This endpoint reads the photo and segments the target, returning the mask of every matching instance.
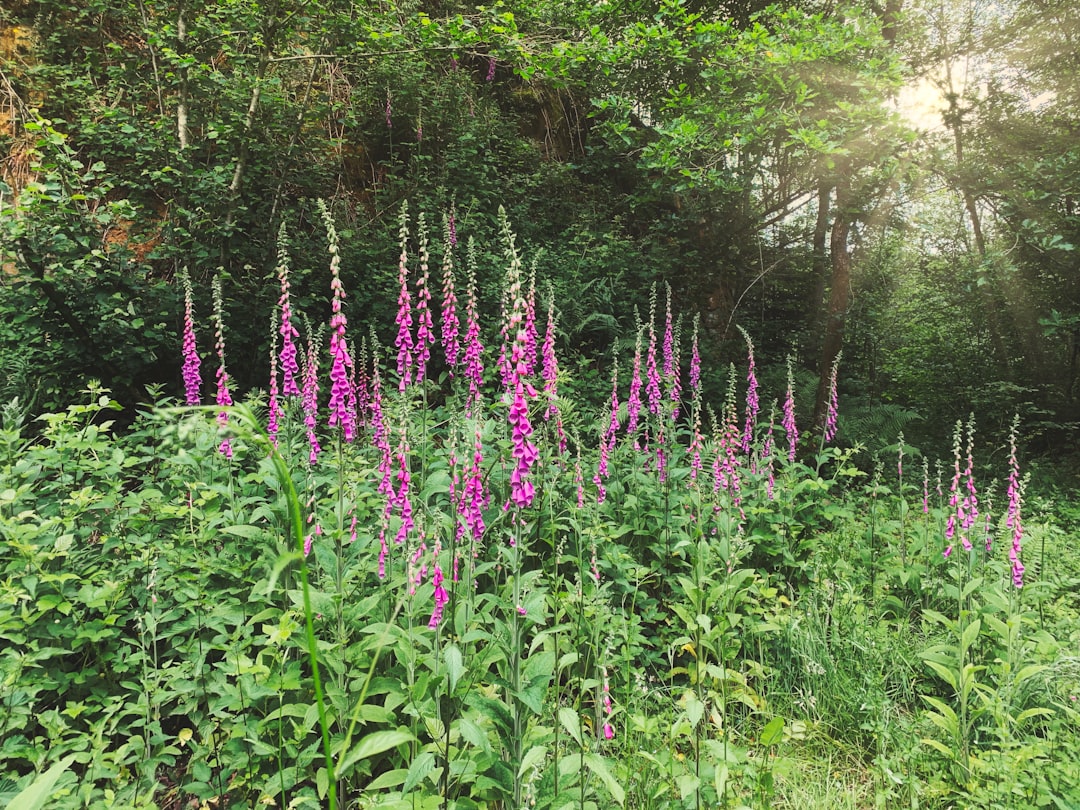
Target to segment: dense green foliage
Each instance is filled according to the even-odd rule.
[[[14,0],[0,10],[0,805],[36,807],[661,808],[1072,807],[1080,805],[1080,668],[1077,664],[1080,506],[1063,479],[1079,426],[1080,256],[1077,19],[1068,0],[870,2],[645,0],[506,3],[235,0]],[[423,310],[443,305],[456,267],[461,357],[451,358],[445,322],[428,336],[444,345],[427,359]],[[197,366],[216,359],[219,407],[179,409],[204,402]],[[289,392],[285,345],[294,326],[305,393]],[[471,347],[487,371],[466,367],[466,310],[479,318]],[[545,347],[536,326],[551,303]]]
[[[0,446],[1,699],[0,793],[18,807],[165,808],[188,806],[543,808],[758,808],[1070,806],[1080,800],[1080,669],[1076,664],[1080,562],[1066,539],[1075,508],[1066,492],[1057,519],[1020,474],[1018,449],[975,465],[975,422],[956,424],[952,454],[938,452],[935,466],[901,436],[877,456],[799,433],[793,373],[779,414],[761,415],[752,348],[747,372],[697,374],[697,340],[675,340],[670,304],[639,327],[639,344],[613,367],[612,400],[597,412],[558,374],[545,329],[542,368],[529,338],[535,286],[504,227],[506,276],[506,339],[486,328],[485,383],[472,386],[471,360],[443,358],[455,376],[417,381],[402,340],[398,374],[375,347],[355,353],[357,433],[350,441],[338,367],[345,322],[332,320],[330,417],[314,397],[278,396],[233,407],[175,408],[167,398],[120,432],[108,418],[119,406],[97,387],[82,393],[88,402],[45,416],[34,439],[17,400],[4,409]],[[405,227],[402,282],[415,291],[417,325],[423,324],[426,242],[413,275]],[[727,387],[709,431],[701,428],[711,387]],[[317,381],[318,351],[301,350],[305,392]],[[332,219],[324,206],[334,280],[341,260]],[[212,321],[221,364],[227,324],[218,308]],[[196,370],[186,368],[187,396],[201,397]],[[689,361],[689,383],[682,395],[677,367]],[[472,281],[462,308],[474,313]],[[218,401],[229,377],[219,365]]]

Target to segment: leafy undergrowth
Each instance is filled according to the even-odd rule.
[[[511,240],[510,306],[501,385],[478,381],[460,364],[454,377],[417,382],[406,351],[392,392],[375,343],[352,358],[333,320],[331,426],[316,418],[317,338],[309,333],[302,398],[273,388],[271,401],[228,406],[220,308],[217,315],[219,407],[180,409],[161,399],[121,433],[111,429],[109,393],[91,389],[86,404],[41,417],[35,434],[12,402],[0,433],[0,802],[14,808],[342,807],[353,808],[665,808],[1072,807],[1080,805],[1080,672],[1076,550],[1053,519],[1058,507],[1027,492],[1014,443],[1004,470],[975,467],[974,424],[958,425],[951,458],[935,469],[901,439],[891,448],[891,476],[857,447],[841,449],[820,437],[798,440],[791,382],[777,418],[759,419],[751,346],[745,411],[735,408],[738,373],[730,369],[728,395],[706,433],[696,344],[684,401],[668,314],[662,350],[652,321],[641,325],[631,373],[613,371],[611,404],[599,413],[563,392],[547,340],[542,372],[528,338],[529,311]],[[197,362],[184,368],[199,400]]]

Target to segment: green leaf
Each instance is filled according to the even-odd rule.
[[[606,759],[595,753],[590,752],[585,755],[584,760],[586,767],[601,780],[613,798],[620,807],[624,805],[625,799],[625,794],[624,790],[614,777],[608,767]]]
[[[961,639],[961,645],[963,649],[969,649],[976,641],[981,630],[981,619],[976,619],[970,624],[964,628]]]
[[[38,810],[43,807],[50,798],[53,789],[56,783],[74,760],[74,756],[69,756],[55,764],[47,771],[37,776],[33,782],[12,799],[7,806],[8,810]]]
[[[953,670],[941,663],[930,659],[924,659],[925,663],[929,666],[944,680],[955,690],[959,691],[959,685],[956,673]]]
[[[534,767],[543,760],[547,752],[546,746],[533,746],[524,756],[519,767],[517,776],[520,779]]]
[[[1029,664],[1020,669],[1015,676],[1015,682],[1019,683],[1049,668],[1045,665],[1039,664]]]
[[[455,644],[451,644],[444,649],[443,657],[446,664],[449,683],[449,690],[451,694],[455,691],[457,685],[464,671],[463,657],[460,648]]]
[[[558,712],[558,716],[560,724],[575,741],[580,746],[582,746],[582,740],[580,724],[580,720],[577,713],[571,708],[567,707],[561,707]]]
[[[352,749],[348,753],[335,770],[338,775],[344,776],[349,768],[361,760],[382,753],[399,745],[409,743],[415,740],[414,735],[409,732],[401,730],[386,730],[373,732],[367,735]]]
[[[1054,711],[1044,707],[1039,707],[1037,708],[1033,708],[1022,711],[1016,718],[1016,723],[1019,724],[1033,717],[1039,716],[1044,717],[1054,717]]]
[[[406,779],[402,789],[402,793],[407,793],[412,790],[434,770],[435,764],[435,755],[429,751],[425,751],[418,756],[409,767]]]
[[[266,529],[250,525],[233,525],[223,527],[222,531],[229,534],[248,539],[256,539],[263,538],[266,533]]]
[[[759,740],[761,744],[768,747],[779,744],[783,740],[784,720],[782,717],[774,717],[763,729],[760,735]]]

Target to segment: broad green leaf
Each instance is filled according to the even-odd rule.
[[[625,799],[625,794],[624,790],[611,773],[608,767],[607,760],[598,754],[590,752],[585,755],[584,759],[586,767],[601,780],[613,798],[620,807],[624,805]]]
[[[412,790],[434,770],[435,764],[435,756],[431,751],[426,751],[422,753],[413,761],[408,770],[406,779],[402,788],[402,793],[407,793]]]
[[[38,810],[46,805],[50,798],[56,783],[73,762],[75,756],[68,756],[55,764],[47,771],[37,776],[34,781],[11,800],[7,806],[7,810]]]
[[[951,760],[955,760],[955,752],[940,741],[928,738],[924,738],[920,741],[926,745],[930,746],[934,748]]]
[[[926,664],[929,666],[956,691],[959,691],[959,685],[955,671],[936,661],[924,659]]]
[[[360,760],[382,753],[397,746],[411,742],[416,738],[409,732],[401,730],[385,730],[370,733],[363,737],[358,744],[349,751],[338,766],[336,772],[340,775],[344,775],[350,767]]]
[[[523,777],[535,766],[543,760],[547,752],[546,746],[533,746],[524,756],[519,767],[517,775],[519,779]]]
[[[443,657],[446,664],[449,683],[449,690],[451,694],[455,691],[457,685],[464,671],[463,657],[460,648],[455,644],[451,644],[444,649]]]
[[[783,740],[784,722],[783,717],[775,717],[763,728],[758,741],[765,746],[771,746],[779,744]]]
[[[980,619],[976,618],[973,622],[964,628],[961,639],[961,645],[963,649],[970,649],[976,641],[981,630],[982,624]]]
[[[1025,710],[1018,715],[1016,719],[1017,724],[1022,723],[1028,719],[1039,716],[1044,717],[1053,717],[1054,713],[1052,710],[1044,707],[1038,707]]]
[[[561,725],[580,747],[582,745],[582,739],[579,715],[571,708],[567,707],[561,707],[558,712],[558,717]]]
[[[1015,682],[1019,683],[1049,668],[1045,665],[1039,664],[1029,664],[1020,669],[1015,676]]]

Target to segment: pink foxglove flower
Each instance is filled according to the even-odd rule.
[[[321,450],[315,431],[317,420],[319,387],[318,378],[318,356],[321,339],[309,329],[302,396],[303,409],[305,416],[304,420],[309,444],[309,463],[314,465]]]
[[[346,443],[351,443],[355,437],[356,424],[355,409],[349,407],[351,401],[355,407],[355,395],[351,383],[353,361],[349,353],[346,341],[347,320],[342,308],[345,295],[340,276],[340,257],[336,229],[330,212],[324,201],[319,200],[319,206],[327,231],[329,241],[332,300],[332,313],[330,322],[331,386],[328,423],[330,427],[341,425],[343,438]]]
[[[761,451],[760,462],[765,465],[766,479],[766,486],[767,496],[770,501],[774,499],[775,480],[774,467],[774,454],[775,402],[770,411],[770,417],[768,431]]]
[[[799,435],[796,422],[794,394],[794,379],[790,355],[787,360],[787,389],[783,409],[783,416],[782,425],[787,434],[789,448],[788,455],[789,462],[794,462]]]
[[[960,461],[962,429],[962,422],[958,420],[954,432],[953,442],[954,464],[954,475],[950,490],[950,495],[948,503],[951,511],[948,517],[945,533],[945,538],[947,545],[943,553],[943,557],[949,557],[953,547],[952,542],[955,536],[957,528],[957,511],[962,511],[962,506],[958,494],[958,490],[961,479]]]
[[[271,315],[270,348],[270,369],[268,415],[267,432],[274,446],[278,446],[279,421],[281,416],[278,381],[277,328],[277,310],[272,310]]]
[[[488,68],[485,81],[491,82],[495,79],[496,67],[497,63],[495,57],[491,56],[489,59]]]
[[[924,514],[929,514],[929,465],[928,460],[924,455],[923,460],[923,488],[922,505]]]
[[[593,480],[598,489],[597,502],[602,504],[606,498],[606,490],[604,486],[604,482],[608,476],[609,455],[615,444],[616,436],[619,427],[618,414],[618,365],[617,358],[613,364],[611,403],[608,424],[601,438],[600,447],[600,454],[597,472]]]
[[[279,246],[277,272],[280,284],[280,295],[278,303],[280,308],[279,332],[282,339],[280,358],[282,373],[282,384],[281,393],[285,396],[300,396],[301,392],[298,381],[300,374],[298,359],[298,351],[294,341],[299,335],[292,321],[288,259],[285,226],[283,222],[279,230],[278,241]]]
[[[973,449],[975,424],[973,413],[968,423],[967,434],[967,452],[966,467],[964,474],[966,492],[958,510],[958,516],[962,533],[961,541],[965,550],[971,550],[972,546],[970,533],[978,517],[978,499],[973,477]]]
[[[642,361],[642,348],[643,326],[639,321],[636,335],[635,350],[627,407],[627,435],[634,438],[635,444],[638,440],[637,432],[641,408],[642,407],[641,392],[643,385],[641,369]],[[637,321],[637,312],[635,307],[635,318]]]
[[[431,356],[430,347],[435,341],[434,326],[431,311],[431,294],[429,286],[429,263],[428,236],[424,214],[421,212],[418,217],[420,271],[416,289],[417,308],[417,330],[415,342],[416,361],[417,365],[416,378],[418,383],[425,379],[427,364]]]
[[[456,243],[456,233],[454,229],[454,213],[452,209],[445,221],[446,236],[442,272],[441,342],[451,375],[458,362],[460,351],[459,335],[460,325],[457,310],[457,298],[455,292],[453,250]]]
[[[700,314],[695,314],[693,330],[691,356],[691,361],[689,373],[689,377],[691,392],[693,396],[699,396],[701,387],[701,360],[699,348],[699,334]]]
[[[661,393],[660,388],[660,375],[657,367],[656,336],[654,324],[655,320],[655,301],[656,293],[654,284],[650,297],[649,339],[647,348],[646,371],[646,389],[649,412],[655,416],[660,414]]]
[[[611,717],[613,713],[613,708],[610,693],[610,688],[606,666],[603,670],[602,686],[603,692],[603,703],[605,719],[602,730],[603,735],[606,740],[611,740],[614,736],[614,730],[610,722]]]
[[[524,354],[524,375],[529,376],[534,375],[536,363],[538,344],[538,331],[536,315],[536,300],[535,267],[530,271],[528,288],[525,299],[524,327],[525,331]]]
[[[217,389],[216,404],[223,409],[219,413],[217,419],[219,426],[226,427],[228,423],[228,413],[225,409],[233,404],[229,388],[229,377],[226,369],[223,330],[223,306],[221,282],[220,277],[215,277],[212,284],[214,308],[216,350],[219,362],[217,373]],[[234,457],[230,437],[225,437],[221,442],[218,449],[228,459]]]
[[[459,510],[462,514],[475,542],[480,542],[486,528],[483,516],[483,509],[487,499],[485,494],[482,467],[483,458],[482,449],[481,430],[478,424],[475,430],[473,460],[469,475],[466,481]]]
[[[471,416],[480,400],[484,373],[483,356],[483,346],[480,339],[476,290],[475,259],[472,238],[468,244],[468,284],[466,298],[465,375],[469,383],[469,390],[465,408],[466,415]]]
[[[197,406],[201,404],[201,386],[200,367],[201,363],[197,348],[194,328],[193,305],[193,292],[189,274],[185,267],[180,276],[185,292],[185,305],[182,348],[183,352],[183,367],[182,371],[185,388],[185,401],[188,406]]]
[[[831,366],[827,409],[825,426],[823,436],[824,442],[829,443],[834,439],[837,431],[838,407],[838,393],[837,389],[838,369],[842,354],[838,352]]]
[[[742,441],[742,449],[744,454],[750,453],[754,429],[759,408],[758,382],[756,376],[756,368],[753,343],[747,331],[741,327],[739,328],[747,344],[748,355],[747,390],[746,396],[745,419]]]
[[[381,476],[377,491],[388,497],[393,494],[392,477],[392,451],[389,440],[389,433],[383,408],[383,399],[381,383],[380,362],[378,348],[373,339],[374,348],[373,355],[373,364],[371,392],[371,419],[372,443],[379,450],[380,458],[378,469]]]
[[[399,259],[399,288],[398,311],[395,322],[398,326],[398,334],[394,344],[398,349],[397,369],[399,377],[399,391],[404,392],[412,380],[414,357],[414,344],[412,334],[411,296],[408,287],[408,261],[407,248],[409,232],[407,203],[403,203],[400,219],[399,235],[401,247]]]
[[[1010,471],[1008,482],[1007,495],[1008,500],[1006,526],[1012,530],[1012,543],[1009,554],[1009,558],[1012,565],[1012,577],[1014,586],[1019,589],[1023,587],[1024,567],[1021,561],[1023,532],[1021,517],[1021,511],[1024,483],[1020,478],[1016,449],[1016,440],[1020,417],[1014,416],[1010,431],[1010,457],[1009,461]]]
[[[443,584],[444,577],[440,566],[436,564],[433,571],[432,580],[434,595],[434,608],[429,623],[429,629],[436,629],[441,621],[445,606],[449,600],[449,595]]]
[[[509,377],[506,381],[508,394],[512,397],[509,413],[513,447],[512,455],[516,462],[511,474],[511,501],[520,508],[531,506],[535,495],[535,488],[528,476],[539,455],[536,446],[529,440],[533,431],[528,413],[528,400],[536,396],[536,390],[525,380],[527,367],[526,354],[528,338],[524,322],[527,306],[521,288],[520,261],[504,210],[500,208],[500,217],[507,255],[510,261],[507,277],[506,299],[509,307],[509,316],[504,322],[507,335],[515,334],[507,364]]]
[[[394,542],[400,545],[404,543],[415,527],[411,500],[409,492],[411,479],[409,467],[409,446],[407,442],[406,431],[404,423],[400,430],[400,437],[397,451],[398,473],[397,471],[398,489],[393,497],[395,506],[400,510],[401,522]]]
[[[673,321],[671,303],[671,289],[670,284],[665,283],[666,295],[665,326],[662,345],[663,359],[663,374],[666,381],[670,382],[674,375],[674,356]]]
[[[549,303],[546,331],[542,349],[542,377],[544,381],[543,390],[547,398],[548,406],[544,413],[544,418],[547,422],[554,418],[560,454],[566,454],[567,441],[558,404],[558,393],[557,389],[558,367],[554,343],[555,328],[556,322],[554,308],[554,300],[552,296]]]

